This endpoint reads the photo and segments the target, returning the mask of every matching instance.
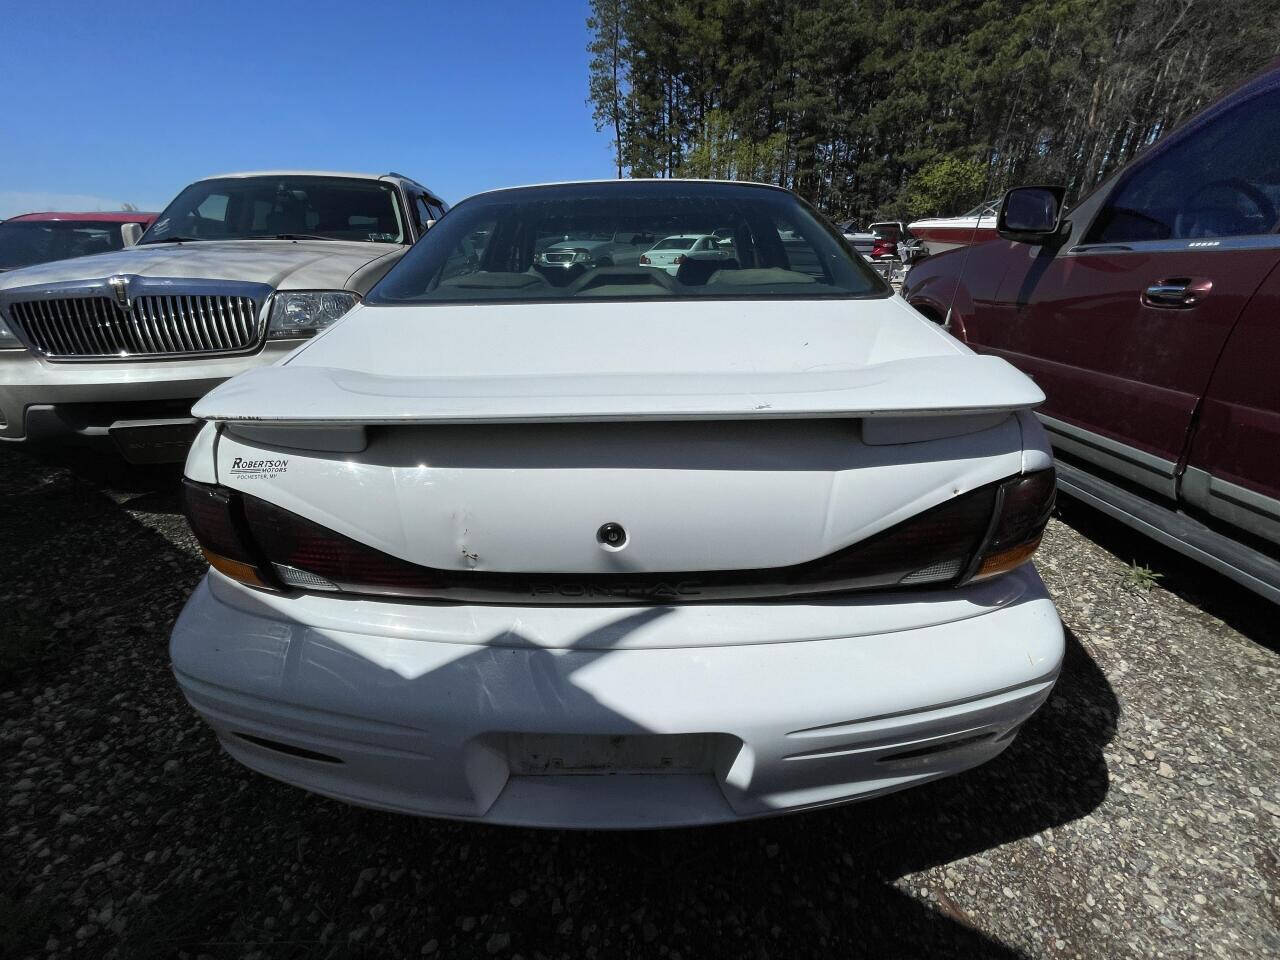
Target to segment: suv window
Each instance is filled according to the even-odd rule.
[[[124,244],[120,223],[87,221],[11,221],[0,224],[0,270],[8,270],[30,265],[122,249]]]
[[[1280,220],[1280,90],[1263,93],[1231,109],[1136,170],[1117,186],[1085,241],[1103,243],[1263,234],[1273,232]]]
[[[334,240],[404,243],[408,239],[393,184],[357,178],[298,175],[272,175],[199,181],[183,190],[142,237],[141,243],[162,243],[173,237],[200,240],[307,238]]]
[[[229,196],[224,193],[211,193],[202,201],[196,209],[196,213],[200,218],[216,220],[225,220]]]
[[[413,194],[414,209],[417,228],[420,234],[426,231],[427,227],[427,221],[432,220],[439,219],[428,204],[427,199],[424,194],[419,193]]]

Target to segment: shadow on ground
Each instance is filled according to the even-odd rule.
[[[57,463],[3,455],[0,464],[0,589],[5,610],[35,607],[23,622],[24,649],[0,680],[0,715],[24,735],[54,705],[64,725],[46,739],[36,766],[4,766],[4,778],[33,777],[40,787],[0,840],[0,951],[41,953],[49,935],[72,944],[86,917],[109,903],[126,924],[103,918],[82,944],[82,955],[239,957],[256,947],[264,957],[415,956],[432,939],[443,957],[516,953],[528,957],[734,956],[1017,957],[1018,952],[981,934],[944,892],[929,904],[905,889],[904,876],[999,846],[1086,815],[1106,797],[1107,775],[1101,750],[1114,734],[1118,705],[1107,680],[1079,642],[1069,636],[1064,672],[1053,695],[1004,755],[968,774],[865,803],[758,822],[709,829],[617,834],[522,830],[407,818],[362,810],[312,796],[244,771],[223,754],[180,697],[167,668],[166,634],[203,567],[191,542],[136,521],[119,503],[141,497],[147,515],[177,526],[175,475],[139,482],[110,497]],[[88,798],[97,811],[73,828],[58,821]]]

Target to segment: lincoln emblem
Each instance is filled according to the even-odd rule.
[[[131,302],[129,296],[129,281],[127,277],[123,276],[113,276],[107,281],[113,291],[116,303],[122,310],[128,310],[131,306]]]

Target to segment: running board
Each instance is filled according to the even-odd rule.
[[[1217,571],[1235,582],[1275,603],[1280,603],[1280,563],[1249,548],[1187,515],[1160,505],[1130,491],[1059,460],[1056,465],[1059,489],[1168,547]]]

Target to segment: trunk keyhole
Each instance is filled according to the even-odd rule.
[[[619,549],[625,545],[627,534],[625,530],[620,524],[609,522],[601,526],[597,532],[597,540],[605,547],[611,549]]]

